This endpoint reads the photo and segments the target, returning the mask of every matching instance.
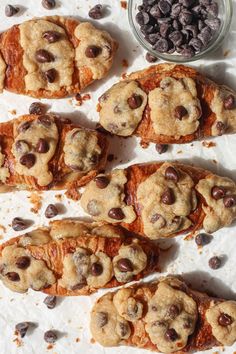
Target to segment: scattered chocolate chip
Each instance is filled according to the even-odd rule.
[[[101,189],[103,189],[107,187],[110,181],[109,180],[106,176],[97,176],[97,178],[96,176],[94,180],[95,182],[97,187]]]
[[[47,153],[49,150],[49,146],[48,142],[44,139],[40,138],[36,146],[36,151],[39,153]]]
[[[221,259],[219,257],[215,256],[209,259],[209,264],[210,268],[211,268],[215,270],[221,267]]]
[[[49,51],[42,49],[38,49],[40,50],[37,50],[35,54],[35,58],[37,62],[42,63],[53,62],[55,59],[52,53],[48,52]]]
[[[99,205],[97,201],[96,200],[92,200],[88,202],[87,206],[87,210],[90,215],[94,216],[98,216],[100,214]]]
[[[236,195],[227,195],[229,196],[225,196],[223,200],[224,205],[226,208],[230,208],[235,206],[236,204]]]
[[[42,74],[46,81],[49,81],[47,82],[51,83],[55,82],[57,76],[57,72],[56,69],[52,68],[53,69],[50,69],[42,73]]]
[[[173,342],[177,340],[179,336],[178,335],[176,331],[174,330],[176,329],[170,328],[168,329],[167,330],[165,334],[165,338],[169,341],[172,341]]]
[[[167,204],[165,205],[170,205],[174,204],[175,200],[175,197],[172,189],[168,188],[167,188],[162,195],[161,198],[162,203]]]
[[[118,260],[117,265],[118,269],[122,272],[132,272],[133,270],[133,265],[131,261],[127,258],[122,258]]]
[[[24,338],[28,330],[30,325],[29,322],[23,322],[16,324],[15,329],[18,334],[19,334],[21,338]]]
[[[55,8],[56,4],[56,1],[54,0],[42,0],[42,6],[47,9],[49,10]]]
[[[108,215],[111,218],[117,220],[121,220],[125,218],[125,216],[121,208],[113,208],[109,210]]]
[[[16,261],[16,266],[20,269],[27,269],[30,265],[31,262],[30,257],[26,256],[23,256],[19,257]]]
[[[152,63],[154,63],[159,59],[150,53],[148,52],[147,52],[145,57],[147,61],[147,62]]]
[[[233,322],[233,320],[231,316],[225,313],[221,313],[219,317],[218,318],[218,322],[221,326],[225,327],[231,325]]]
[[[52,122],[53,121],[49,118],[51,117],[47,115],[43,115],[39,117],[38,118],[38,122],[44,126],[45,128],[49,128],[51,126]]]
[[[180,314],[180,310],[178,306],[173,304],[168,308],[167,312],[167,316],[171,318],[173,320]]]
[[[94,276],[98,276],[102,274],[103,272],[103,266],[99,263],[93,263],[91,266],[91,274]]]
[[[184,106],[181,105],[176,107],[175,106],[174,113],[175,118],[178,118],[176,119],[182,120],[182,118],[188,114],[188,112]]]
[[[224,107],[226,110],[230,110],[234,108],[235,100],[234,96],[231,94],[229,95],[224,99],[223,103]]]
[[[17,217],[13,219],[12,222],[12,227],[14,231],[20,231],[24,230],[28,227],[26,222],[22,219]]]
[[[31,122],[29,121],[27,121],[19,125],[17,129],[19,133],[24,132],[30,128],[31,124]]]
[[[92,8],[90,9],[89,14],[88,12],[90,18],[95,19],[101,19],[103,16],[102,8],[103,10],[103,8],[101,4],[98,4],[96,5]]]
[[[45,217],[48,218],[52,218],[58,215],[58,211],[57,207],[53,204],[49,204],[46,209],[45,212]]]
[[[218,130],[218,134],[219,136],[223,135],[224,131],[225,133],[226,127],[226,126],[223,122],[219,121],[216,123],[216,129]]]
[[[142,104],[143,100],[143,97],[141,95],[133,94],[132,96],[127,99],[127,102],[129,106],[131,109],[135,109],[139,108]]]
[[[179,180],[179,174],[178,172],[174,167],[170,166],[166,168],[165,173],[165,178],[168,180],[174,181],[176,184]]]
[[[8,272],[7,274],[6,272],[6,277],[11,281],[16,282],[20,281],[20,277],[18,273],[14,272]]]
[[[56,305],[57,299],[57,297],[55,296],[49,296],[45,297],[45,298],[43,302],[47,307],[49,309],[54,309]]]
[[[91,45],[87,47],[85,51],[85,55],[89,58],[96,58],[101,52],[102,51],[101,47],[100,47],[93,45]]]
[[[30,105],[29,109],[29,113],[31,114],[40,115],[44,113],[45,111],[45,105],[41,104],[43,103],[38,102],[34,102]]]
[[[47,31],[43,33],[42,37],[48,41],[48,43],[54,43],[60,40],[62,35],[61,34],[60,32],[54,31]]]
[[[35,155],[31,153],[27,153],[27,154],[21,156],[20,159],[20,163],[24,166],[29,169],[33,167],[36,161],[36,157]]]
[[[6,5],[5,10],[5,14],[7,17],[11,17],[18,13],[20,9],[17,7],[15,7],[11,5]]]
[[[108,322],[108,313],[106,312],[98,312],[97,315],[97,322],[99,327],[104,327]]]
[[[51,343],[51,344],[56,342],[58,338],[58,337],[55,331],[51,330],[47,331],[44,334],[44,339],[47,343]]]
[[[203,233],[199,233],[197,236],[196,234],[195,241],[198,246],[203,246],[210,243],[212,237],[210,235]]]
[[[217,200],[222,199],[226,194],[226,192],[224,188],[222,187],[214,186],[211,190],[211,194],[214,199]]]
[[[156,144],[155,149],[156,147],[156,151],[160,154],[164,154],[163,153],[167,152],[168,149],[168,145],[166,144]]]

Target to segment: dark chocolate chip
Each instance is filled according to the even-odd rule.
[[[233,320],[231,316],[225,313],[221,313],[219,317],[218,318],[218,322],[221,326],[225,327],[231,325],[233,322]]]
[[[39,61],[37,62],[42,63],[53,62],[55,59],[52,53],[48,52],[49,51],[42,49],[40,49],[36,51],[35,56],[36,61]]]
[[[197,52],[201,51],[202,47],[203,49],[203,44],[199,38],[192,38],[189,43],[189,45],[193,47]]]
[[[167,188],[162,195],[161,198],[162,203],[167,204],[165,205],[170,205],[174,204],[175,200],[175,197],[173,192],[172,189],[168,188]]]
[[[133,265],[131,261],[127,258],[122,258],[118,260],[117,265],[118,269],[122,272],[132,272],[133,270]]]
[[[98,20],[96,19],[101,19],[103,17],[103,13],[102,8],[103,8],[101,4],[98,4],[96,5],[92,8],[90,9],[89,14],[88,12],[90,18],[94,19]]]
[[[26,222],[22,219],[17,217],[13,219],[12,222],[12,227],[14,231],[20,231],[24,230],[28,227]]]
[[[174,167],[170,166],[166,168],[165,173],[165,178],[168,180],[174,181],[176,184],[179,180],[179,174],[178,172]]]
[[[47,9],[49,10],[55,8],[56,4],[56,1],[54,0],[42,0],[42,6]]]
[[[148,42],[153,45],[160,39],[161,39],[161,35],[158,33],[154,33],[152,34],[151,34],[145,37]]]
[[[217,200],[222,199],[226,194],[226,192],[224,188],[222,187],[214,186],[211,190],[211,194],[214,199]]]
[[[20,277],[18,273],[14,272],[8,272],[7,274],[6,272],[6,277],[11,281],[16,282],[20,281]]]
[[[168,151],[168,145],[166,144],[156,144],[155,149],[156,147],[156,151],[160,154],[162,154]]]
[[[131,109],[135,109],[139,108],[142,104],[143,100],[143,97],[141,95],[133,94],[132,96],[127,99],[127,102],[129,106]]]
[[[195,0],[180,0],[180,2],[185,8],[189,8],[192,7],[195,2]]]
[[[42,37],[48,41],[50,43],[54,43],[60,40],[62,35],[61,34],[60,32],[54,31],[47,31],[43,33]]]
[[[198,27],[199,31],[203,31],[202,30],[205,26],[205,25],[204,21],[200,20],[198,22]]]
[[[47,331],[44,334],[44,340],[48,343],[52,344],[56,342],[58,338],[58,337],[55,331],[51,330]]]
[[[167,312],[167,316],[171,318],[173,320],[180,314],[180,310],[178,306],[173,304],[168,308]]]
[[[173,31],[169,36],[169,38],[175,46],[180,46],[182,44],[183,40],[183,34],[179,31]]]
[[[31,262],[30,257],[26,256],[23,256],[19,257],[16,261],[16,263],[15,263],[18,268],[21,269],[27,269],[30,265]]]
[[[155,4],[151,9],[150,12],[151,16],[152,16],[157,19],[157,18],[161,18],[162,16],[161,10],[160,9],[158,5],[159,4]]]
[[[210,41],[212,37],[212,33],[210,28],[207,26],[203,28],[198,36],[198,37],[202,42],[204,46],[207,46]]]
[[[154,63],[159,59],[151,54],[152,53],[147,52],[145,57],[148,62],[150,63]]]
[[[218,130],[218,134],[219,136],[223,135],[226,129],[226,126],[223,122],[219,121],[216,123],[216,129]]]
[[[55,82],[57,75],[57,70],[53,68],[52,68],[48,70],[42,73],[42,74],[44,78],[47,82],[51,83]]]
[[[226,110],[230,110],[234,108],[235,103],[235,99],[233,95],[232,94],[228,95],[224,100],[223,103],[224,107]]]
[[[140,27],[141,32],[145,35],[151,34],[154,30],[154,26],[150,25],[144,25]]]
[[[45,217],[48,218],[52,218],[58,215],[58,211],[57,207],[53,204],[49,204],[46,209],[45,212]]]
[[[218,5],[216,2],[212,2],[211,4],[206,7],[206,9],[209,15],[215,18],[216,17],[217,17],[219,12]]]
[[[188,114],[188,112],[184,106],[180,105],[176,107],[175,106],[174,113],[175,118],[176,118],[180,120],[182,120],[182,118]]]
[[[181,52],[181,53],[184,57],[189,58],[193,57],[195,54],[193,47],[189,46],[186,46],[188,47],[182,49]]]
[[[223,199],[223,202],[225,207],[228,208],[234,207],[236,204],[236,195],[227,195],[229,196],[225,196]]]
[[[121,208],[113,208],[109,210],[108,215],[111,218],[117,220],[121,220],[125,218],[125,216]]]
[[[199,0],[200,5],[206,6],[210,5],[211,1],[212,0]]]
[[[100,55],[102,51],[102,48],[94,45],[91,45],[87,47],[85,51],[85,55],[89,58],[94,58],[98,57],[99,53]]]
[[[179,20],[182,25],[185,26],[191,24],[192,20],[193,20],[193,16],[191,12],[189,10],[185,9],[183,9],[180,14],[179,16]]]
[[[185,30],[187,30],[191,33],[193,38],[196,38],[199,32],[197,25],[193,24],[195,25],[192,24],[191,25],[187,25],[185,28]]]
[[[156,43],[154,47],[154,49],[160,52],[160,53],[164,53],[165,52],[169,49],[169,45],[167,40],[163,38],[162,38],[160,39],[159,39]]]
[[[108,313],[106,312],[98,312],[97,315],[97,320],[98,326],[102,328],[103,327],[108,323]]]
[[[173,5],[171,11],[171,17],[176,18],[178,18],[180,13],[182,9],[182,8],[181,4],[177,3]]]
[[[19,133],[24,132],[30,128],[31,124],[31,122],[29,121],[27,121],[23,123],[18,126],[18,131]]]
[[[182,27],[178,20],[176,19],[174,19],[172,23],[172,27],[176,30],[179,31]]]
[[[94,276],[100,276],[103,272],[103,266],[99,263],[93,263],[91,266],[91,274]]]
[[[31,114],[40,115],[44,113],[45,111],[45,105],[41,104],[43,103],[38,102],[34,102],[30,105],[29,109],[29,113]]]
[[[94,180],[96,184],[97,187],[101,189],[103,189],[107,187],[110,181],[109,180],[106,176],[97,176]]]
[[[161,35],[163,38],[167,38],[167,37],[171,30],[171,27],[169,23],[161,23],[159,27],[159,31]]]
[[[218,31],[221,25],[221,20],[218,18],[214,18],[216,19],[211,19],[205,20],[205,24],[213,31],[215,32]]]
[[[36,151],[39,153],[47,153],[49,150],[49,146],[48,142],[44,139],[40,138],[36,146]]]
[[[44,126],[45,128],[49,128],[51,126],[52,122],[51,118],[49,118],[51,117],[47,115],[43,115],[39,117],[38,118],[38,122]]]
[[[197,236],[196,234],[195,241],[198,246],[202,246],[206,245],[210,243],[212,238],[210,235],[203,233],[199,233]]]
[[[33,167],[34,166],[36,161],[36,157],[35,155],[31,153],[27,153],[27,154],[21,156],[20,159],[20,163],[24,166],[29,169]]]
[[[170,4],[165,0],[160,0],[158,4],[159,7],[161,11],[164,15],[166,15],[170,12],[171,8]]]
[[[49,296],[45,297],[45,298],[43,302],[47,307],[49,309],[54,309],[56,305],[57,299],[57,297],[55,296]]]
[[[93,199],[94,200],[90,200],[87,205],[87,210],[90,215],[94,216],[98,216],[100,213],[99,206],[97,201]]]
[[[17,324],[16,323],[15,328],[16,332],[20,335],[21,338],[24,338],[29,328],[29,324],[30,326],[29,322],[21,322]]]
[[[5,14],[7,17],[11,17],[18,13],[20,9],[17,7],[15,7],[11,5],[6,5],[5,10]]]
[[[221,267],[221,259],[219,257],[215,256],[211,258],[210,257],[208,264],[209,262],[209,266],[210,268],[215,270]]]
[[[139,12],[135,15],[137,16],[135,17],[138,24],[141,25],[145,25],[149,23],[150,18],[147,12]]]
[[[172,342],[176,341],[179,337],[176,331],[174,330],[176,329],[171,328],[167,329],[167,330],[165,334],[165,338],[169,341],[173,341]]]

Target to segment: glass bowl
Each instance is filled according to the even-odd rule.
[[[142,0],[128,0],[128,13],[130,26],[134,35],[139,43],[142,47],[153,55],[166,61],[181,63],[185,63],[198,60],[204,57],[209,53],[217,49],[221,44],[227,34],[228,34],[232,18],[233,11],[232,0],[217,0],[218,5],[219,9],[219,17],[221,21],[221,26],[217,33],[215,33],[213,37],[205,49],[196,54],[192,57],[188,58],[180,54],[173,54],[161,53],[154,49],[153,49],[151,44],[147,41],[145,39],[140,29],[140,27],[136,21],[135,17],[138,11],[138,6],[142,4]]]

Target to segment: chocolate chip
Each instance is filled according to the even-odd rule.
[[[30,257],[26,256],[23,256],[19,257],[16,261],[16,266],[20,269],[27,269],[30,265],[31,262]]]
[[[15,328],[16,332],[20,335],[21,338],[24,338],[28,330],[30,325],[29,322],[21,322],[17,324],[16,323]]]
[[[108,215],[111,218],[117,220],[121,220],[125,218],[125,216],[121,208],[113,208],[109,210]]]
[[[164,15],[166,15],[170,12],[171,8],[169,3],[168,2],[164,0],[160,0],[158,4],[159,7],[161,11]]]
[[[94,276],[100,276],[103,272],[103,266],[99,263],[93,263],[91,266],[91,274]]]
[[[203,44],[199,38],[192,38],[189,43],[190,47],[191,46],[198,52],[203,48]]]
[[[13,219],[12,222],[12,227],[14,231],[20,231],[24,230],[28,227],[26,223],[23,219],[17,217]]]
[[[106,312],[98,312],[97,315],[97,320],[98,326],[102,328],[103,327],[108,323],[108,313]]]
[[[106,176],[97,176],[94,180],[96,184],[97,187],[101,189],[103,189],[107,187],[110,181],[109,180]]]
[[[233,320],[231,316],[225,313],[221,313],[219,317],[218,318],[218,322],[221,326],[225,327],[231,325],[233,322]]]
[[[98,216],[100,214],[99,205],[97,201],[96,200],[92,200],[88,202],[87,206],[87,210],[90,215],[94,216]]]
[[[225,196],[223,200],[224,205],[226,208],[230,208],[235,206],[236,204],[236,196],[234,195],[229,196],[231,195],[227,196]]]
[[[150,10],[150,13],[152,17],[156,18],[156,19],[161,17],[162,15],[161,11],[158,5],[159,4],[155,4]]]
[[[36,151],[39,153],[47,153],[49,150],[49,146],[48,142],[44,139],[40,138],[36,146]]]
[[[48,41],[50,43],[54,43],[60,40],[62,35],[60,35],[62,34],[56,31],[47,31],[43,33],[42,37]]]
[[[180,13],[182,9],[182,8],[181,4],[177,3],[173,5],[171,11],[171,17],[176,18],[178,18]]]
[[[199,233],[197,236],[196,234],[195,241],[198,246],[203,246],[210,243],[212,237],[210,235],[203,233]]]
[[[150,18],[147,12],[139,12],[135,15],[137,16],[135,17],[138,24],[140,25],[144,25],[149,23],[149,20]]]
[[[168,316],[172,319],[174,320],[180,313],[180,310],[178,306],[173,304],[168,308],[167,312],[167,316]]]
[[[156,43],[154,47],[154,49],[160,52],[161,53],[163,53],[167,51],[169,47],[168,42],[166,39],[162,38],[163,39],[159,39]]]
[[[98,4],[96,5],[92,8],[90,9],[89,14],[88,12],[90,18],[95,19],[101,19],[103,17],[102,6],[101,4]]]
[[[173,342],[177,340],[179,336],[178,335],[176,331],[174,330],[176,329],[170,328],[168,329],[167,330],[165,334],[165,338],[169,341],[172,341]]]
[[[206,9],[209,15],[211,15],[213,17],[217,17],[219,12],[218,5],[216,2],[212,2],[211,4],[206,7]]]
[[[168,188],[167,188],[162,195],[161,198],[162,203],[167,204],[165,205],[170,205],[174,204],[175,200],[175,197],[173,192],[172,189]]]
[[[14,272],[8,272],[7,274],[6,272],[6,277],[11,281],[16,282],[20,281],[20,277],[18,273]]]
[[[96,58],[101,52],[102,51],[101,47],[100,47],[93,45],[91,45],[87,47],[85,51],[85,55],[89,58]]]
[[[163,38],[167,38],[167,37],[171,30],[171,27],[169,23],[161,23],[159,27],[159,31],[161,35]]]
[[[141,95],[133,94],[132,96],[127,99],[127,102],[129,106],[131,109],[135,109],[139,108],[142,104],[143,100],[143,97]]]
[[[179,20],[182,25],[184,26],[188,25],[192,22],[193,18],[193,17],[192,13],[188,10],[187,9],[183,9],[180,14],[179,16]]]
[[[161,35],[158,33],[152,33],[154,34],[149,34],[149,35],[145,37],[148,42],[153,45],[155,45],[156,42],[160,39],[161,39]]]
[[[185,28],[185,30],[189,31],[194,39],[195,38],[196,38],[198,34],[199,30],[198,32],[198,28],[197,25],[196,25],[190,24],[192,25],[187,25]],[[190,46],[190,43],[189,44]]]
[[[53,55],[54,54],[52,54],[46,50],[42,49],[40,49],[36,51],[35,56],[36,61],[39,61],[37,62],[42,63],[53,62],[55,59]]]
[[[128,323],[123,322],[119,322],[120,332],[120,334],[122,338],[126,336],[129,330],[129,326]]]
[[[160,214],[156,213],[152,215],[150,221],[152,224],[153,224],[159,220],[162,216]]]
[[[207,26],[203,28],[198,36],[198,37],[202,42],[204,46],[208,46],[207,45],[210,41],[212,37],[212,33],[210,28]]]
[[[42,103],[38,102],[34,102],[30,105],[29,109],[29,113],[32,114],[39,115],[43,114],[45,110],[45,106]]]
[[[31,122],[29,121],[27,121],[19,125],[17,129],[19,133],[27,131],[30,127],[31,126]]]
[[[57,207],[53,204],[49,204],[46,209],[45,212],[45,217],[48,218],[52,218],[58,215],[58,211]]]
[[[182,118],[188,114],[188,112],[184,106],[180,105],[176,107],[175,106],[174,113],[175,118],[176,118],[180,120],[182,120]]]
[[[195,53],[192,47],[190,46],[186,46],[186,47],[182,49],[180,53],[184,56],[184,57],[189,58],[193,57],[195,54]]]
[[[57,297],[55,296],[49,296],[45,297],[45,298],[43,302],[47,307],[49,309],[54,309],[56,305],[57,299]]]
[[[183,34],[179,31],[173,31],[169,36],[169,38],[175,46],[180,46],[182,44],[183,40]]]
[[[210,258],[208,263],[209,263],[210,268],[211,268],[215,270],[221,267],[221,259],[219,257],[215,256],[211,258]]]
[[[166,168],[165,173],[165,178],[168,180],[174,181],[176,184],[179,180],[179,174],[178,172],[174,167],[170,166]]]
[[[39,117],[38,118],[38,123],[42,124],[45,128],[49,128],[51,126],[52,122],[53,121],[49,118],[51,117],[47,115],[43,115]]]
[[[223,122],[219,121],[216,123],[216,129],[218,130],[218,134],[219,136],[223,135],[224,131],[225,133],[226,127],[226,126]]]
[[[222,187],[214,186],[211,190],[211,196],[216,200],[222,199],[225,196],[226,192],[224,188]]]
[[[205,20],[205,24],[213,31],[215,32],[218,31],[221,25],[221,20],[218,18],[214,18],[216,19],[211,19]]]
[[[157,57],[153,56],[151,53],[147,52],[145,57],[148,62],[150,63],[154,63],[158,60]]]
[[[118,260],[117,265],[118,269],[122,272],[132,272],[133,270],[133,265],[131,261],[127,258],[122,258]]]
[[[18,13],[20,9],[17,7],[15,7],[11,5],[6,5],[5,10],[5,14],[7,17],[11,17]]]
[[[179,31],[182,27],[178,20],[176,19],[174,19],[172,23],[172,27],[176,30]]]
[[[167,152],[168,149],[168,145],[166,144],[156,144],[155,149],[156,147],[156,151],[160,154],[164,154],[163,153]]]
[[[34,166],[36,161],[36,157],[35,155],[31,153],[28,153],[20,157],[20,163],[24,166],[29,169],[33,167]]]
[[[226,110],[230,110],[234,108],[235,100],[234,96],[231,94],[229,95],[224,99],[223,103],[224,107]]]
[[[51,344],[56,342],[58,338],[58,337],[55,331],[51,330],[47,331],[44,334],[44,339],[47,343],[51,343]]]
[[[57,72],[56,69],[52,68],[53,69],[50,69],[42,73],[42,74],[46,81],[49,81],[47,82],[51,83],[55,82],[57,76]]]
[[[47,9],[49,9],[49,10],[54,8],[56,5],[56,1],[54,0],[42,0],[42,6]]]

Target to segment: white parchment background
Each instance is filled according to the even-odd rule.
[[[137,352],[143,354],[147,351],[122,347],[118,348],[105,349],[98,345],[91,342],[91,336],[89,330],[89,312],[95,300],[102,292],[90,297],[70,298],[59,299],[56,309],[48,310],[43,303],[44,295],[31,291],[27,294],[15,294],[6,289],[0,283],[0,354],[41,354],[50,352],[60,354],[84,353],[89,354],[115,353],[128,354]],[[215,233],[214,238],[210,245],[205,247],[201,254],[197,249],[194,241],[185,241],[182,236],[168,242],[173,247],[162,255],[162,268],[165,273],[183,274],[185,278],[200,290],[209,289],[220,296],[236,299],[236,285],[235,281],[236,273],[236,226],[231,226]],[[108,30],[119,41],[120,45],[113,68],[107,78],[89,87],[84,93],[91,93],[92,99],[84,103],[82,107],[77,107],[75,99],[51,100],[41,100],[49,105],[51,111],[61,113],[88,127],[93,127],[98,119],[96,108],[97,98],[108,88],[119,79],[122,73],[141,69],[149,65],[145,60],[145,52],[140,48],[130,32],[127,17],[127,11],[121,7],[119,0],[100,0],[102,4],[106,6],[106,17],[99,21],[95,21],[98,26]],[[201,142],[196,142],[182,146],[173,146],[167,154],[158,155],[153,144],[146,151],[140,148],[138,139],[134,138],[126,139],[112,138],[110,152],[117,157],[108,167],[126,166],[132,163],[160,160],[178,159],[195,164],[236,179],[236,134],[235,136],[221,137],[214,139],[216,146],[211,148],[203,147]],[[0,32],[13,25],[36,16],[55,15],[75,16],[82,20],[88,20],[88,9],[99,2],[95,0],[57,0],[58,5],[56,9],[49,11],[41,7],[41,0],[0,0]],[[47,220],[44,216],[45,207],[49,202],[58,203],[54,193],[48,192],[43,194],[43,206],[37,216],[30,211],[32,206],[28,201],[29,192],[16,192],[11,194],[0,195],[0,224],[6,227],[6,232],[2,241],[17,234],[9,226],[14,216],[23,217],[34,221],[32,228],[47,224]],[[227,84],[236,89],[236,21],[235,14],[229,35],[222,48],[207,58],[192,65],[213,78],[218,82]],[[0,97],[0,122],[15,118],[11,110],[16,110],[17,115],[28,113],[28,107],[35,100],[30,98],[4,92]],[[14,330],[15,324],[22,321],[34,322],[38,326],[24,338],[22,347],[17,348],[15,341]],[[80,217],[84,215],[78,204],[63,197],[64,211],[58,218],[69,217]],[[48,350],[42,334],[47,330],[52,328],[60,331],[61,337],[52,349]],[[213,271],[208,268],[208,259],[214,255],[223,255],[225,264],[221,269]],[[9,2],[14,5],[20,5],[24,8],[18,16],[7,19],[4,14],[5,5]],[[226,349],[224,353],[232,353],[236,350],[236,346]],[[128,61],[129,67],[125,69],[122,65],[123,58]],[[227,57],[223,57],[226,50],[229,50]],[[168,245],[162,242],[163,247]],[[222,353],[222,348],[217,350]],[[210,354],[216,351],[210,350]]]

